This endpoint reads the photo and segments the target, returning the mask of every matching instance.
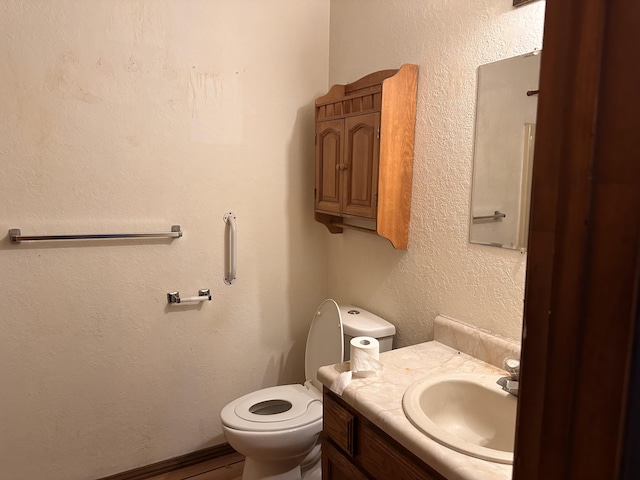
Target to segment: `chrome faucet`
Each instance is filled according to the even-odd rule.
[[[497,384],[501,386],[503,390],[512,395],[518,396],[519,382],[519,373],[520,363],[519,359],[511,357],[506,357],[503,363],[503,367],[510,376],[498,378]]]

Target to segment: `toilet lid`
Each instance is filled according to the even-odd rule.
[[[306,380],[311,382],[318,390],[322,391],[322,385],[317,378],[317,370],[322,366],[335,364],[343,362],[344,346],[343,328],[340,309],[337,303],[331,299],[327,299],[318,307],[310,328],[307,340],[305,358],[305,368]]]
[[[226,405],[221,412],[222,423],[226,426],[237,430],[252,431],[277,431],[301,427],[322,419],[322,404],[321,397],[299,384],[288,385],[265,388],[245,395]]]

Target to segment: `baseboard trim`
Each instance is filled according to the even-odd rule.
[[[207,448],[194,452],[145,466],[99,479],[97,480],[143,480],[166,473],[227,455],[235,453],[235,450],[227,443]]]

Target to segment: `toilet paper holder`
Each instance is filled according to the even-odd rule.
[[[212,299],[210,292],[210,289],[200,289],[198,292],[198,296],[187,297],[181,298],[179,291],[171,292],[167,293],[167,300],[168,304],[172,304],[191,303],[198,302],[211,301]]]

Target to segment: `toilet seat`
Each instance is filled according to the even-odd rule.
[[[322,401],[315,393],[298,384],[287,385],[265,388],[245,395],[226,405],[221,412],[222,423],[226,426],[237,430],[252,431],[280,431],[305,426],[322,418]],[[280,413],[268,413],[274,410]],[[284,407],[287,410],[281,411]]]
[[[337,303],[331,299],[327,299],[318,307],[309,331],[305,351],[305,370],[306,380],[312,384],[318,391],[322,392],[322,384],[317,378],[317,372],[320,367],[340,363],[344,360],[344,345],[343,324],[341,310]]]
[[[236,430],[262,432],[273,432],[301,427],[322,419],[322,386],[317,377],[317,371],[321,366],[339,363],[343,360],[344,346],[343,329],[340,308],[334,300],[327,299],[318,307],[309,331],[305,352],[305,368],[306,380],[305,385],[293,384],[266,388],[246,394],[226,405],[220,414],[223,425]]]

